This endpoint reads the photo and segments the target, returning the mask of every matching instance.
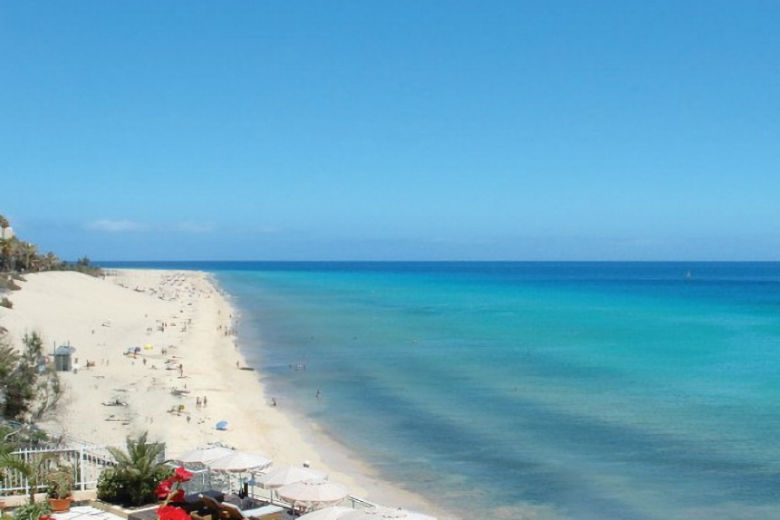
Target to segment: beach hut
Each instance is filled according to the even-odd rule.
[[[56,348],[54,356],[55,368],[56,371],[70,371],[72,368],[71,355],[75,352],[75,348],[69,345],[63,345]]]

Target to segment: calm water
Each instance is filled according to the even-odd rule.
[[[780,519],[780,263],[717,263],[210,263],[206,264],[153,264],[159,267],[184,267],[211,270],[242,309],[242,345],[249,360],[269,375],[268,386],[283,406],[295,408],[346,444],[389,479],[416,490],[466,518],[491,514],[500,518],[653,519]],[[304,363],[305,371],[289,368]]]

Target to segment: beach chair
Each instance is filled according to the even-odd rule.
[[[240,508],[232,504],[226,503],[222,503],[219,508],[218,515],[220,520],[245,520],[246,518],[242,512]]]
[[[250,509],[241,509],[237,506],[226,502],[220,502],[209,496],[204,495],[200,495],[199,498],[202,508],[190,514],[194,520],[278,520],[284,516],[284,508],[276,505],[263,503],[257,507]]]
[[[224,502],[220,503],[210,497],[204,496],[202,498],[211,516],[211,520],[246,520],[250,519],[271,520],[276,520],[282,517],[284,510],[282,507],[270,504],[266,504],[252,509],[242,510],[235,505]]]
[[[184,509],[188,511],[193,520],[220,520],[221,499],[224,497],[220,495],[219,500],[212,495],[198,494],[196,500],[188,500],[188,505]]]
[[[280,506],[272,504],[267,504],[253,509],[245,510],[240,511],[245,517],[260,520],[279,520],[285,516],[285,509]]]
[[[218,503],[224,499],[224,493],[217,491],[207,491],[200,493],[193,493],[185,496],[182,501],[173,502],[170,504],[185,510],[189,513],[201,511],[204,515],[209,507],[210,503],[207,504],[203,497],[208,497],[214,500]]]

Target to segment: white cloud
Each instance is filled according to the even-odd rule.
[[[116,232],[139,231],[146,229],[145,225],[140,223],[128,220],[119,220],[101,219],[86,224],[87,229],[110,232]]]
[[[177,229],[181,231],[189,232],[194,233],[203,233],[213,231],[215,228],[214,224],[210,223],[198,223],[189,221],[187,222],[182,222],[178,224]]]

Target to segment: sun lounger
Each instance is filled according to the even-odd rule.
[[[241,511],[244,516],[247,517],[257,518],[263,520],[277,520],[282,518],[285,510],[280,506],[268,504],[257,508]]]
[[[191,514],[195,514],[203,517],[210,515],[211,511],[215,509],[215,504],[219,504],[224,497],[223,493],[216,491],[206,491],[202,493],[194,493],[185,496],[183,501],[171,503],[175,506],[179,507]]]
[[[246,510],[241,510],[237,506],[224,502],[219,502],[208,496],[201,496],[201,500],[213,520],[246,520],[250,518],[266,520],[276,520],[282,517],[284,510],[282,507],[269,504]]]

